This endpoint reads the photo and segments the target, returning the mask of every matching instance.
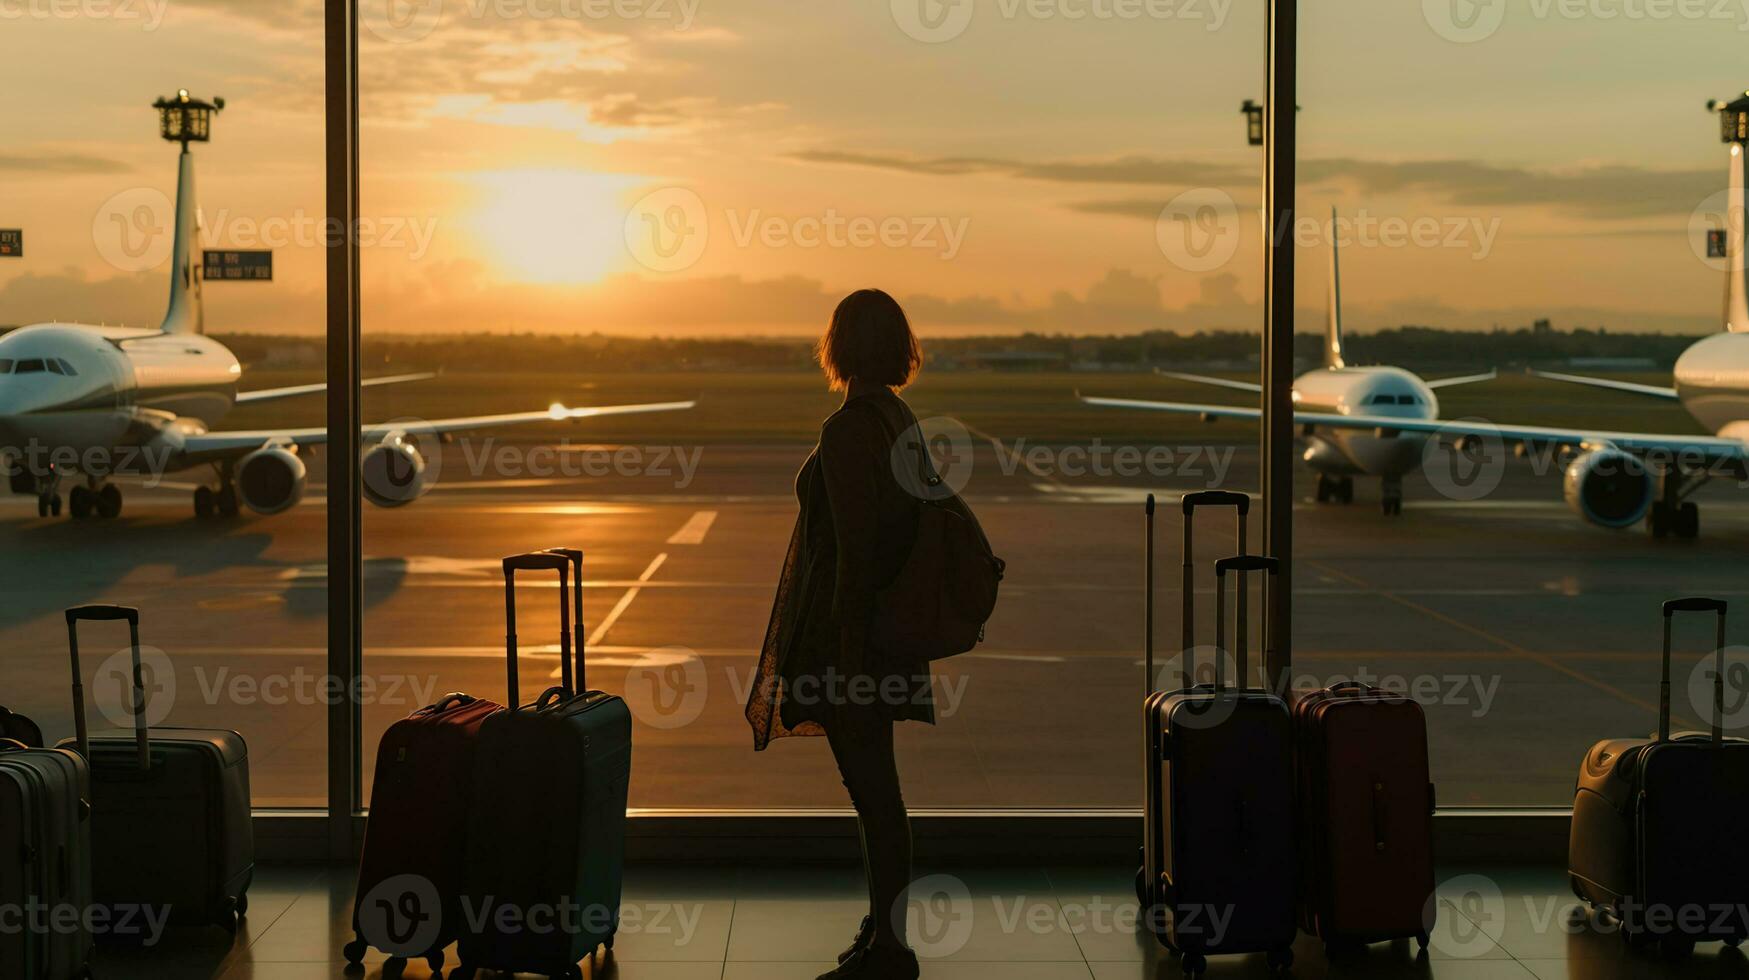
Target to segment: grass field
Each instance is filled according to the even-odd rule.
[[[815,374],[702,372],[573,375],[533,371],[513,373],[449,373],[429,381],[364,392],[366,420],[438,417],[539,409],[559,401],[571,406],[699,398],[699,407],[691,412],[536,425],[515,430],[515,439],[629,443],[762,445],[812,442],[838,400]],[[1089,407],[1077,401],[1074,393],[1245,405],[1245,394],[1135,373],[951,373],[927,374],[905,395],[920,416],[951,415],[984,434],[1032,443],[1084,443],[1093,439],[1130,444],[1164,443],[1247,444],[1256,440],[1255,425]],[[1678,405],[1510,374],[1493,381],[1441,392],[1442,418],[1478,417],[1497,422],[1607,428],[1613,430],[1695,433],[1702,431]],[[240,409],[224,421],[225,429],[322,425],[324,405],[318,396]],[[266,388],[321,380],[310,372],[254,372],[248,374],[246,388]],[[1651,383],[1668,383],[1667,377],[1623,376]]]

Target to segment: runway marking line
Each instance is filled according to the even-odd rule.
[[[666,540],[668,545],[701,545],[717,519],[719,512],[714,510],[702,510],[694,513],[683,526]]]
[[[1364,580],[1320,562],[1308,560],[1307,564],[1327,574],[1371,591],[1385,599],[1451,627],[1468,633],[1547,668],[1612,696],[1626,703],[1649,711],[1656,715],[1659,711],[1659,705],[1629,693],[1609,683],[1562,663],[1554,658],[1528,649],[1474,625],[1444,614],[1426,606],[1372,585]],[[1680,716],[1673,716],[1673,722],[1683,725],[1693,725],[1691,721]]]
[[[598,625],[585,642],[588,648],[593,648],[603,640],[641,591],[643,583],[647,583],[668,559],[668,553],[659,553],[640,575],[636,584],[628,588],[608,614]],[[560,669],[556,668],[551,676],[556,677],[562,676]]]

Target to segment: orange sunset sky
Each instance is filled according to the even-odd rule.
[[[816,331],[843,291],[878,284],[901,296],[925,334],[1254,329],[1259,313],[1258,153],[1245,145],[1240,102],[1263,94],[1263,4],[1189,0],[367,0],[363,50],[366,331],[516,330],[658,334],[784,334]],[[1558,324],[1697,333],[1718,328],[1722,273],[1695,252],[1696,218],[1725,184],[1725,154],[1703,103],[1749,88],[1749,0],[1655,18],[1624,1],[1344,0],[1303,6],[1301,200],[1307,213],[1369,220],[1342,252],[1349,326],[1362,331],[1413,323],[1476,329],[1552,316]],[[157,139],[151,100],[180,88],[229,100],[211,145],[196,147],[209,246],[274,245],[275,283],[209,285],[209,330],[315,333],[322,323],[321,4],[312,0],[13,0],[0,6],[7,139],[0,146],[0,228],[25,228],[26,257],[0,260],[0,325],[53,319],[157,324],[167,272],[152,250],[175,179],[174,147]],[[1327,236],[1307,231],[1298,299],[1307,329],[1322,317]],[[1438,231],[1420,243],[1387,240],[1391,224]]]

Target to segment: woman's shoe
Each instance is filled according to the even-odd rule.
[[[854,955],[872,942],[874,929],[873,928],[872,916],[865,916],[861,922],[858,932],[852,945],[837,956],[837,961],[841,966]]]
[[[820,976],[817,980],[919,980],[920,970],[916,956],[910,949],[873,942],[854,953],[836,969]]]

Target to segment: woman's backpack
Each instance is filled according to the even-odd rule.
[[[874,618],[868,641],[874,649],[913,652],[935,660],[971,651],[984,637],[984,626],[993,613],[1007,563],[996,556],[972,509],[938,476],[918,426],[914,426],[902,436],[913,440],[902,448],[894,435],[894,459],[904,459],[904,449],[913,452],[917,467],[913,475],[895,470],[901,486],[918,500],[917,532],[909,553],[896,577],[876,593]],[[877,406],[869,405],[885,431],[892,430]]]

